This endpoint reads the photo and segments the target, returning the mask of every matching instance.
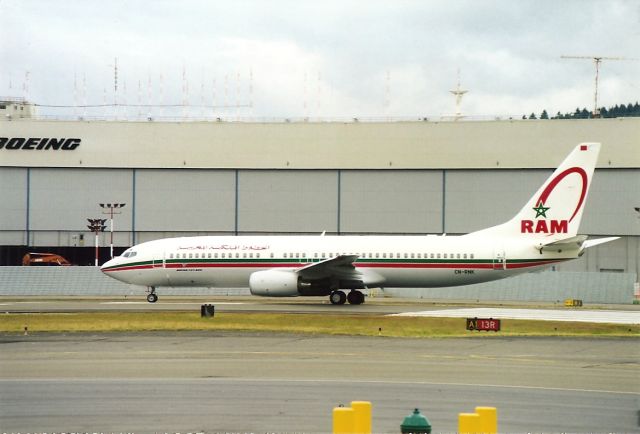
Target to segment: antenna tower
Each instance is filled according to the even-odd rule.
[[[592,114],[593,117],[596,118],[600,116],[598,105],[598,91],[599,73],[600,63],[604,60],[639,60],[639,59],[619,57],[592,56],[570,56],[562,55],[561,58],[564,59],[586,59],[594,61],[595,71],[594,100],[594,108]]]

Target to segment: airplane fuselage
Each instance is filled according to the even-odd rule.
[[[135,257],[124,256],[121,264],[116,261],[102,270],[112,277],[134,284],[148,286],[167,286],[248,287],[249,277],[253,272],[271,269],[295,269],[341,255],[355,255],[359,257],[353,264],[364,276],[364,284],[369,287],[439,287],[464,285],[494,280],[550,266],[555,263],[576,258],[579,250],[560,252],[540,252],[531,244],[516,240],[486,240],[469,236],[431,236],[243,236],[217,237],[209,236],[166,239],[142,243],[130,251],[135,253]],[[343,282],[341,288],[350,287]]]

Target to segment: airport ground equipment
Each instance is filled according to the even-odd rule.
[[[24,255],[22,261],[22,266],[68,266],[72,265],[69,261],[60,255],[52,253],[39,253],[31,252]]]

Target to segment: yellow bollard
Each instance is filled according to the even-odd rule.
[[[333,434],[353,434],[354,430],[355,414],[354,409],[346,407],[335,407],[333,410]]]
[[[351,401],[351,407],[354,411],[354,428],[353,432],[359,434],[371,434],[372,430],[372,406],[371,402],[365,401]]]
[[[480,424],[479,426],[480,432],[488,434],[494,434],[498,433],[497,422],[497,409],[494,407],[476,407],[475,411],[480,417]]]
[[[480,426],[480,416],[476,413],[459,413],[458,433],[462,434],[481,433]]]

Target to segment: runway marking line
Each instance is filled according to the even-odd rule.
[[[500,319],[532,320],[553,321],[578,322],[598,323],[621,324],[640,324],[640,311],[585,310],[526,309],[492,308],[464,308],[460,309],[449,309],[409,312],[391,314],[388,316],[409,317],[429,317],[470,318],[478,317]]]
[[[207,303],[191,302],[166,302],[164,303],[154,304],[154,306],[173,305],[200,305],[204,304],[223,305],[243,305],[248,303],[240,302],[211,302]],[[152,305],[148,302],[138,301],[124,301],[122,302],[102,302],[99,304],[106,305]]]
[[[477,387],[533,390],[567,392],[616,394],[640,396],[640,392],[606,390],[552,387],[515,385],[484,384],[476,383],[435,382],[417,381],[366,380],[330,379],[286,379],[280,378],[262,379],[240,378],[217,378],[205,377],[203,378],[109,378],[67,378],[63,379],[51,378],[23,378],[19,379],[13,378],[0,378],[0,382],[80,382],[152,382],[157,383],[159,380],[165,382],[175,381],[182,382],[195,382],[199,383],[204,381],[213,382],[229,382],[300,383],[336,383],[365,384],[412,385],[464,387]]]
[[[0,305],[7,305],[26,304],[47,304],[60,303],[56,301],[16,301],[14,302],[4,303]]]

